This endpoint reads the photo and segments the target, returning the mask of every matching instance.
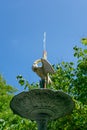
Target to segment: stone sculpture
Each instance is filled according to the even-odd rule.
[[[33,89],[26,92],[22,92],[18,94],[13,97],[10,103],[10,106],[14,113],[15,114],[17,114],[22,117],[29,119],[33,121],[34,119],[37,122],[38,130],[47,130],[47,122],[50,120],[54,120],[64,116],[72,112],[72,111],[74,107],[74,103],[71,97],[67,94],[61,91],[56,91],[49,89],[46,88],[46,85],[51,83],[50,74],[54,74],[54,70],[51,65],[47,60],[47,53],[44,49],[44,53],[43,58],[39,59],[34,62],[32,66],[32,70],[41,78],[40,84],[40,88],[36,89]],[[41,64],[41,66],[38,65]],[[45,88],[47,89],[44,89]]]

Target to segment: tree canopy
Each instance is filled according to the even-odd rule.
[[[65,62],[59,63],[53,66],[55,70],[55,75],[54,73],[51,77],[53,82],[52,87],[52,89],[59,90],[60,90],[67,93],[71,96],[75,103],[75,107],[72,113],[66,116],[61,118],[54,121],[49,121],[48,124],[48,130],[86,130],[87,128],[87,47],[87,41],[84,37],[81,41],[83,45],[84,47],[85,45],[85,49],[76,46],[72,49],[74,49],[74,57],[78,58],[77,59],[77,63],[75,64],[72,62]],[[11,110],[9,105],[11,100],[14,95],[15,89],[11,86],[6,84],[6,81],[0,75],[0,130],[37,130],[37,127],[36,122],[34,122],[30,121],[13,114],[13,113]],[[21,76],[17,76],[17,78],[19,82],[25,89],[28,88],[29,90],[33,88],[38,87],[38,83],[31,84],[31,85]]]

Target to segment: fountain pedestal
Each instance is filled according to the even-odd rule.
[[[58,119],[59,118],[66,115],[67,114],[71,113],[72,109],[73,111],[74,103],[69,95],[61,91],[56,91],[49,89],[43,89],[45,88],[41,89],[41,88],[39,89],[33,89],[29,91],[25,92],[23,92],[13,97],[13,98],[10,103],[10,106],[14,113],[20,115],[20,116],[31,120],[35,120],[37,122],[38,126],[38,130],[46,130],[47,125],[47,121],[50,120]]]
[[[47,130],[47,122],[49,118],[49,116],[47,114],[43,113],[42,113],[37,116],[38,118],[36,120],[38,126],[38,130]]]

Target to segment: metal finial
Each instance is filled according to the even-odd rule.
[[[43,43],[43,49],[46,50],[46,32],[44,32],[44,36]]]
[[[43,43],[43,59],[47,60],[45,59],[47,59],[47,55],[46,46],[46,32],[44,32],[44,36]]]

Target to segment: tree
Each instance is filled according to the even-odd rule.
[[[10,102],[13,96],[14,96],[14,92],[16,92],[16,88],[15,90],[12,86],[6,84],[6,81],[2,78],[4,77],[0,76],[0,130],[25,130],[23,129],[32,130],[37,130],[36,125],[36,123],[29,120],[29,121],[18,116],[13,114],[13,113],[10,108]]]
[[[70,63],[61,62],[63,63],[54,66],[56,71],[56,72],[52,77],[53,82],[53,86],[56,90],[60,90],[60,89],[65,92],[69,94],[73,99],[75,103],[75,107],[71,115],[67,115],[66,117],[59,119],[50,123],[49,124],[48,129],[51,130],[57,130],[55,129],[64,130],[84,130],[82,129],[86,130],[87,128],[87,49],[83,49],[76,46],[72,49],[74,49],[74,56],[77,57],[77,64],[76,69],[74,63],[70,62]],[[83,45],[87,45],[86,42],[82,42]]]

